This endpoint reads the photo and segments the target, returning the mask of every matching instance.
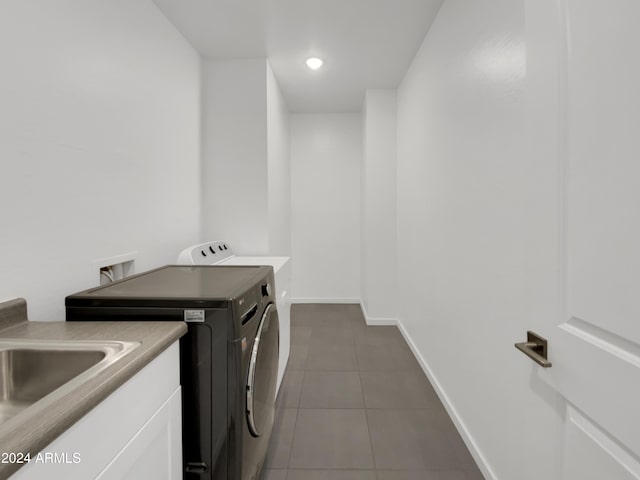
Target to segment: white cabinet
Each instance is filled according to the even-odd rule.
[[[173,480],[182,478],[181,439],[181,397],[179,381],[179,346],[176,342],[141,371],[116,390],[41,452],[41,461],[33,461],[14,474],[11,480],[35,480],[57,478],[68,480],[102,479]]]
[[[98,477],[101,480],[145,480],[176,479],[181,478],[182,467],[181,456],[181,393],[179,387],[166,402],[120,452],[116,457],[102,472]]]

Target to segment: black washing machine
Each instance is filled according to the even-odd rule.
[[[180,339],[180,348],[183,425],[183,455],[184,479],[252,480],[257,478],[265,458],[273,425],[279,350],[279,322],[275,305],[273,268],[268,266],[166,266],[66,297],[66,321],[187,321],[188,333]]]

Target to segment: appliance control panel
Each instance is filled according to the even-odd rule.
[[[233,252],[226,242],[220,241],[211,241],[186,248],[180,253],[177,260],[177,264],[182,265],[215,265],[230,257],[234,256]]]

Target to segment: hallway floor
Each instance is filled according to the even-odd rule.
[[[482,480],[482,476],[433,389],[397,328],[384,326],[367,326],[358,304],[295,304],[291,312],[291,356],[278,399],[275,423],[269,450],[261,480]]]

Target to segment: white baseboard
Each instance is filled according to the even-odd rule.
[[[389,318],[371,317],[367,312],[363,301],[359,301],[365,320],[367,325],[376,326],[398,326],[398,320],[395,318]]]
[[[291,299],[291,303],[296,303],[307,304],[311,303],[328,304],[360,304],[360,298],[334,297],[297,297]]]
[[[370,317],[367,312],[363,302],[357,298],[337,298],[315,297],[311,298],[299,297],[292,299],[292,303],[322,303],[359,304],[361,308],[366,321],[367,325],[393,325],[397,326],[428,379],[432,385],[468,449],[486,480],[496,480],[498,478],[490,467],[464,423],[461,420],[456,410],[453,406],[449,398],[422,355],[419,351],[400,319],[394,318],[382,318]]]
[[[498,478],[490,467],[486,459],[478,448],[478,446],[465,425],[461,420],[456,410],[445,392],[422,355],[417,348],[400,319],[395,322],[425,374],[434,388],[439,398],[452,420],[468,449],[486,480],[497,480]]]

